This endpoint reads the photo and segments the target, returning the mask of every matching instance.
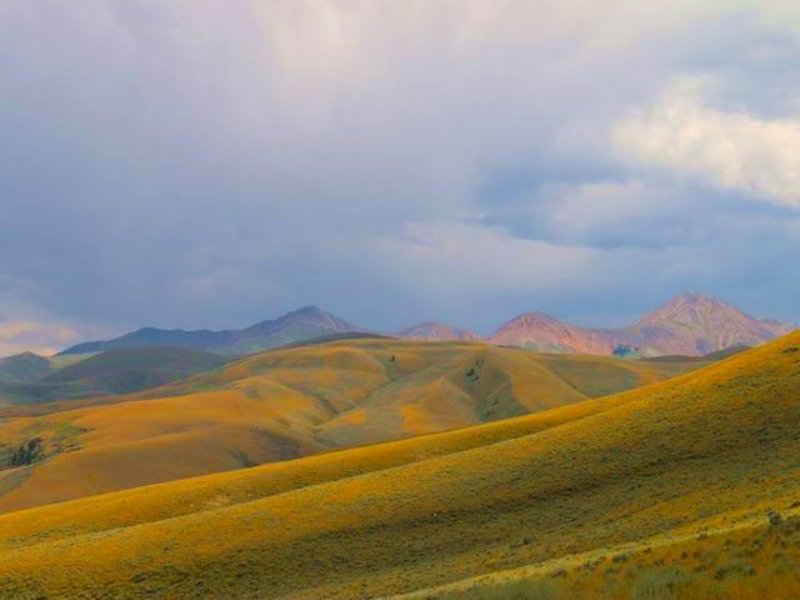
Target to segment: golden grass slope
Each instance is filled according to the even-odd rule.
[[[149,593],[170,597],[369,598],[416,592],[419,597],[519,597],[501,585],[522,585],[559,597],[675,597],[676,584],[727,598],[776,597],[797,589],[795,520],[800,494],[800,333],[705,369],[643,389],[509,420],[377,446],[340,451],[281,464],[82,499],[0,516],[0,588],[10,597],[140,597]],[[791,520],[767,527],[768,510],[776,510]],[[457,583],[482,574],[486,579]],[[683,570],[664,574],[663,566]]]
[[[6,410],[7,419],[0,427],[0,459],[31,438],[44,439],[47,458],[32,465],[0,471],[0,512],[165,481],[310,455],[332,449],[458,428],[582,401],[589,397],[661,380],[675,373],[699,366],[695,363],[647,363],[603,357],[552,356],[473,343],[427,343],[369,339],[354,340],[262,353],[185,382],[134,395],[39,407],[29,416],[26,407]]]
[[[800,596],[800,512],[792,507],[782,513],[769,509],[766,514],[740,519],[723,517],[718,523],[704,525],[692,531],[675,531],[630,543],[564,557],[517,569],[496,572],[425,590],[394,596],[395,600],[467,600],[533,598],[540,600],[556,600],[562,598],[640,598],[644,599],[719,600],[749,599],[792,600]]]

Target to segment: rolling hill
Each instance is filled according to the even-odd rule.
[[[687,293],[676,297],[630,326],[619,329],[592,329],[564,323],[544,313],[529,313],[519,316],[500,328],[488,338],[491,343],[518,346],[547,351],[566,351],[582,353],[653,356],[666,355],[700,356],[738,346],[755,346],[795,330],[795,325],[771,320],[755,318],[718,299],[703,294]]]
[[[50,360],[30,352],[24,353],[0,359],[0,384],[13,382],[15,383],[33,381],[44,377],[53,372],[54,368]]]
[[[797,561],[800,556],[800,479],[798,473],[800,402],[800,333],[674,379],[613,396],[575,403],[526,416],[384,444],[339,451],[282,463],[86,498],[0,516],[0,588],[15,597],[140,596],[153,594],[172,597],[369,598],[408,594],[414,598],[794,598],[800,590]]]
[[[544,410],[659,381],[704,365],[700,362],[679,360],[651,363],[596,356],[546,355],[470,342],[416,342],[364,337],[262,352],[184,381],[133,394],[0,409],[0,436],[0,510],[8,510],[179,478],[311,455],[334,449],[407,437],[463,427]],[[96,372],[91,366],[137,350],[107,352],[77,365],[69,372],[83,374]],[[12,465],[13,453],[38,438],[40,447],[29,464]]]
[[[40,368],[38,372],[30,370],[28,379],[0,383],[0,401],[22,404],[73,400],[82,398],[130,393],[162,385],[213,369],[229,362],[229,358],[203,351],[184,348],[159,347],[112,350],[91,356],[81,355],[68,355],[55,360],[35,357]],[[81,359],[71,362],[62,360],[65,358]],[[59,368],[58,362],[65,363]]]

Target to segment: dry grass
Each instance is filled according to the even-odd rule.
[[[542,564],[504,571],[402,596],[403,600],[435,600],[501,598],[576,598],[599,597],[615,600],[633,599],[638,600],[704,600],[710,598],[721,600],[770,599],[788,600],[800,597],[800,516],[791,508],[780,525],[770,524],[767,516],[751,517],[733,525],[716,520],[716,526],[710,523],[699,532],[676,531],[616,548],[562,557]]]
[[[171,480],[310,455],[336,448],[355,446],[459,428],[579,402],[592,396],[648,383],[700,365],[696,362],[655,364],[610,358],[536,354],[516,349],[497,348],[478,343],[426,343],[371,339],[353,340],[262,353],[182,383],[135,395],[35,407],[41,414],[20,417],[7,410],[8,420],[0,426],[0,458],[35,435],[49,436],[52,423],[65,423],[82,432],[70,447],[50,446],[43,459],[24,471],[25,476],[3,477],[8,484],[0,488],[0,512]]]
[[[10,597],[170,597],[371,598],[418,591],[416,597],[518,597],[522,594],[658,598],[703,596],[730,598],[779,597],[796,592],[796,503],[800,496],[800,437],[796,432],[800,417],[800,333],[707,369],[647,388],[496,423],[391,443],[320,455],[292,462],[121,492],[0,516],[0,588]],[[769,524],[771,508],[783,514],[780,524]]]

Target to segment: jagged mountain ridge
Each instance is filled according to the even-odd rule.
[[[171,346],[188,347],[226,354],[245,354],[327,335],[366,331],[314,306],[306,306],[273,320],[266,320],[240,330],[224,330],[220,331],[204,330],[189,331],[177,329],[169,330],[147,327],[111,340],[90,342],[76,345],[65,350],[60,354],[76,354],[105,351],[115,349],[154,346]]]
[[[792,331],[795,325],[772,320],[755,318],[712,296],[696,293],[684,293],[673,298],[632,325],[616,329],[588,328],[564,322],[541,312],[526,313],[513,319],[485,338],[469,330],[433,322],[426,322],[395,333],[396,337],[432,341],[463,341],[484,339],[492,344],[524,347],[544,351],[651,356],[674,355],[699,356],[737,346],[755,346]],[[145,346],[180,346],[227,354],[245,354],[331,335],[353,333],[371,333],[369,329],[360,327],[313,306],[307,306],[273,320],[266,320],[241,330],[212,331],[208,330],[188,331],[145,328],[111,340],[83,343],[65,350],[61,354],[75,354]]]
[[[655,310],[645,315],[636,324],[618,329],[602,329],[586,328],[565,323],[542,313],[530,313],[517,317],[496,331],[489,339],[492,343],[528,347],[543,350],[603,354],[624,354],[633,353],[644,356],[672,355],[699,356],[737,346],[755,346],[796,329],[794,325],[766,319],[755,318],[712,296],[696,293],[686,293],[677,296]]]

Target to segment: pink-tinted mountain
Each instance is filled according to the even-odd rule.
[[[433,341],[455,340],[462,341],[482,340],[501,345],[519,346],[545,351],[648,356],[678,355],[699,356],[737,346],[754,346],[794,330],[794,325],[771,320],[755,318],[720,300],[704,294],[688,293],[676,297],[630,326],[616,329],[588,328],[564,322],[540,312],[526,313],[511,320],[486,339],[467,329],[431,322],[422,323],[392,335],[403,338]],[[244,354],[284,345],[351,335],[370,335],[374,333],[313,306],[308,306],[286,314],[276,319],[264,321],[243,329],[218,331],[145,328],[110,340],[83,343],[65,350],[63,354],[99,352],[115,349],[166,346],[200,349],[223,354]]]
[[[587,328],[565,323],[542,313],[528,313],[515,318],[500,328],[488,338],[491,343],[526,347],[547,351],[562,351],[597,354],[634,354],[644,356],[675,355],[698,356],[737,346],[754,346],[783,335],[795,329],[793,324],[753,317],[718,299],[705,294],[687,293],[676,297],[629,326],[616,329],[601,329]]]

